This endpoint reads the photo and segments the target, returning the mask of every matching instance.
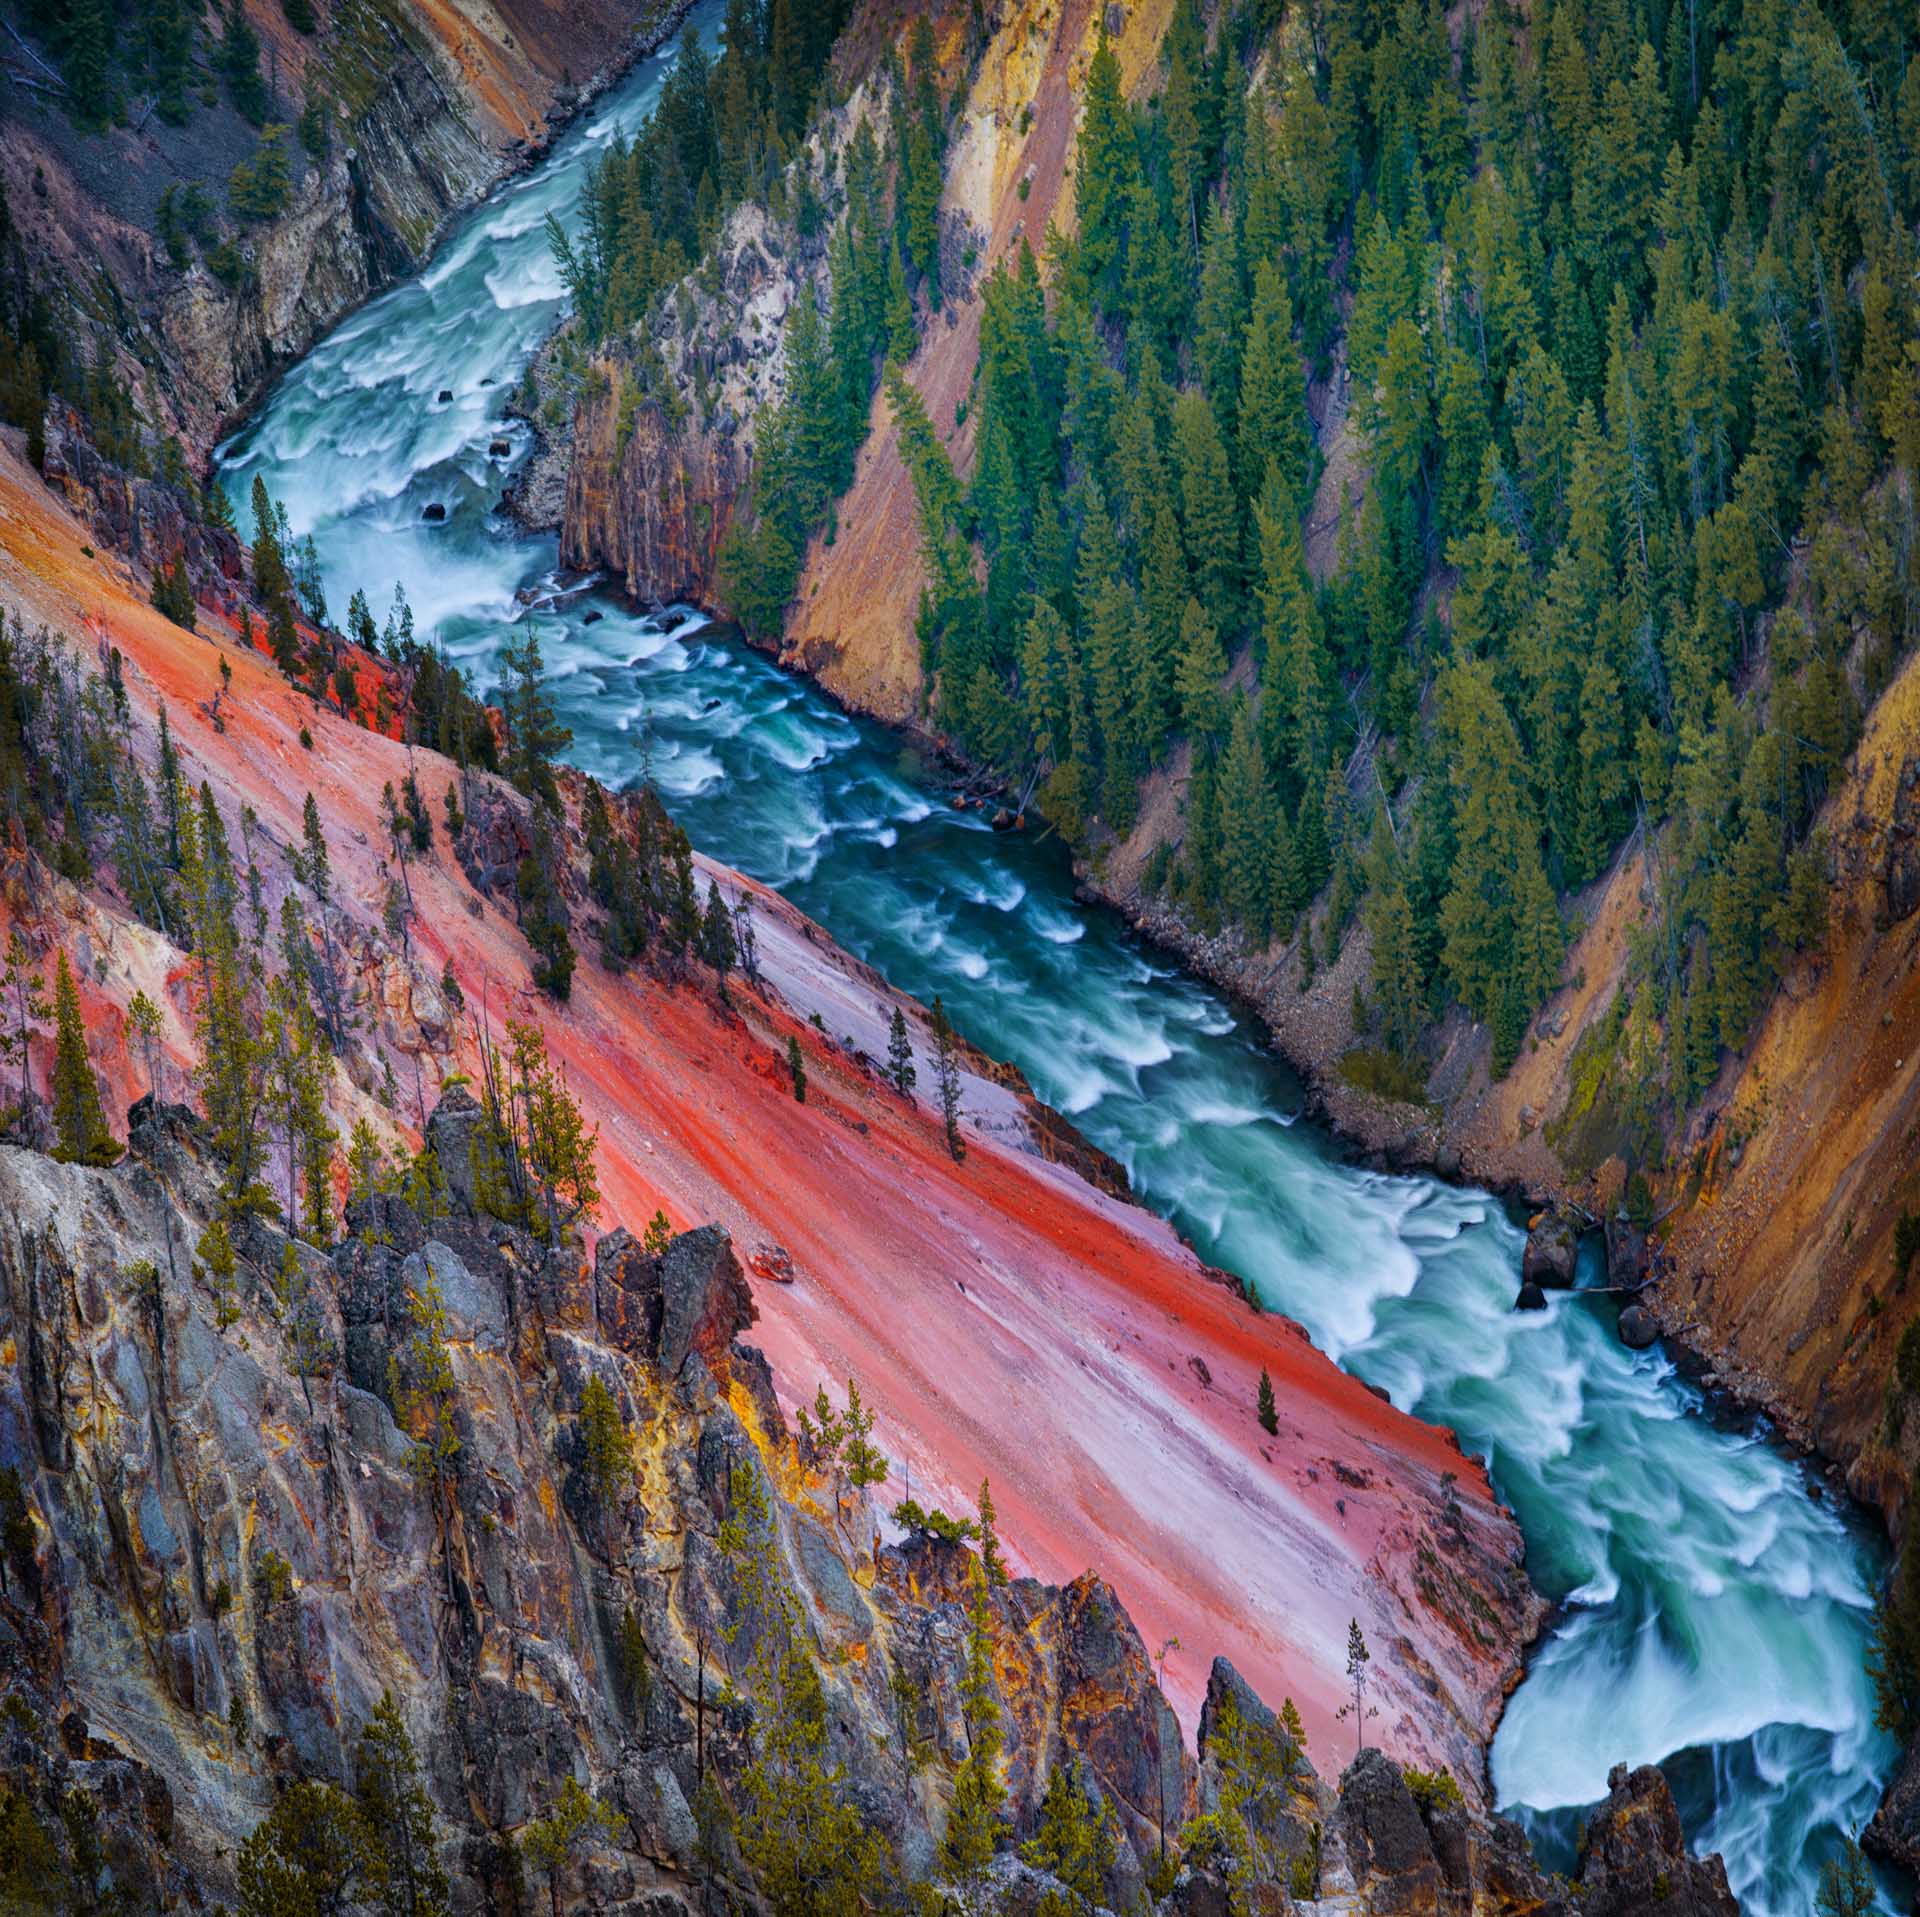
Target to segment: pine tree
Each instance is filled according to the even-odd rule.
[[[941,998],[936,994],[932,1009],[932,1026],[936,1083],[948,1150],[956,1164],[965,1158],[965,1145],[960,1131],[961,1091],[957,1038],[945,1011]]]
[[[356,1754],[355,1795],[366,1826],[379,1839],[383,1868],[373,1906],[385,1917],[444,1917],[449,1908],[450,1882],[436,1852],[434,1809],[421,1774],[418,1757],[391,1689],[385,1690],[360,1735]]]
[[[18,1096],[12,1116],[23,1113],[31,1096],[30,1071],[31,1041],[50,1013],[41,972],[17,927],[9,931],[4,971],[0,973],[0,997],[5,1000],[7,1027],[0,1034],[0,1053],[19,1066]]]
[[[556,809],[559,801],[552,760],[572,742],[571,730],[558,722],[546,681],[544,659],[537,627],[529,620],[522,641],[502,647],[500,702],[508,733],[508,776],[523,793]]]
[[[1878,1885],[1871,1867],[1855,1838],[1850,1835],[1843,1839],[1840,1851],[1824,1864],[1816,1903],[1817,1917],[1873,1917],[1881,1908]]]
[[[1256,944],[1264,943],[1268,929],[1268,856],[1273,824],[1272,798],[1251,712],[1244,701],[1236,697],[1228,744],[1220,768],[1218,787],[1219,856],[1222,884],[1222,903],[1229,917],[1244,926]]]
[[[54,1004],[56,1029],[55,1054],[50,1087],[52,1111],[59,1140],[54,1156],[63,1161],[97,1166],[113,1163],[123,1150],[108,1132],[100,1103],[99,1084],[90,1062],[76,986],[64,950],[57,957]]]
[[[969,1743],[968,1754],[956,1772],[943,1843],[945,1865],[966,1883],[978,1883],[991,1862],[1001,1831],[1005,1793],[997,1764],[1003,1741],[994,1675],[993,1624],[986,1571],[977,1557],[968,1559],[969,1595],[961,1696]]]
[[[1277,466],[1291,499],[1305,496],[1311,438],[1284,274],[1273,261],[1263,260],[1256,269],[1254,299],[1239,370],[1239,409],[1236,471],[1242,495],[1252,497],[1261,488],[1270,465]]]
[[[633,1475],[631,1435],[611,1391],[597,1375],[589,1375],[582,1391],[578,1421],[583,1474],[596,1506],[604,1511],[613,1509],[619,1493]]]
[[[1260,1374],[1257,1407],[1258,1422],[1269,1436],[1278,1436],[1277,1409],[1274,1390],[1268,1370],[1264,1366]]]
[[[1352,1696],[1336,1715],[1342,1719],[1352,1716],[1356,1730],[1356,1759],[1364,1747],[1365,1721],[1378,1715],[1378,1708],[1366,1706],[1366,1694],[1370,1679],[1371,1654],[1357,1619],[1352,1619],[1347,1644],[1346,1677]]]
[[[895,1088],[903,1098],[910,1096],[917,1079],[913,1049],[906,1020],[902,1008],[895,1006],[889,1028],[888,1057],[888,1071]]]
[[[1095,1802],[1069,1769],[1057,1765],[1049,1773],[1034,1836],[1022,1848],[1021,1857],[1030,1866],[1055,1878],[1068,1892],[1067,1911],[1088,1917],[1108,1899],[1107,1884],[1118,1854],[1113,1816],[1104,1802]]]
[[[1297,518],[1276,466],[1270,466],[1256,516],[1259,544],[1261,632],[1266,656],[1263,678],[1261,730],[1269,765],[1276,773],[1310,786],[1329,752],[1330,684],[1333,677],[1318,612],[1306,574]]]
[[[787,1040],[787,1059],[795,1102],[805,1104],[807,1092],[807,1077],[803,1055],[797,1036],[790,1034]]]
[[[1226,725],[1226,704],[1223,687],[1228,664],[1216,628],[1197,599],[1189,597],[1182,612],[1176,688],[1182,723],[1197,746],[1218,739]]]
[[[737,959],[733,920],[722,898],[716,881],[711,881],[706,909],[702,922],[700,940],[701,957],[715,973],[722,997],[726,995],[727,978]]]
[[[1174,464],[1178,475],[1188,566],[1199,594],[1218,627],[1230,628],[1234,623],[1239,572],[1239,517],[1225,447],[1213,412],[1204,395],[1191,388],[1180,395],[1173,410]]]
[[[997,1532],[996,1515],[989,1480],[983,1478],[979,1494],[977,1519],[980,1536],[980,1561],[990,1584],[996,1587],[1005,1587],[1009,1581],[1009,1575],[1001,1552]]]
[[[112,78],[112,59],[115,24],[109,0],[75,0],[67,11],[63,71],[67,89],[67,105],[76,123],[92,129],[105,126],[113,117],[119,103]]]

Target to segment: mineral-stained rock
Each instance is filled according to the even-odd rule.
[[[733,1338],[753,1323],[758,1313],[725,1231],[713,1225],[681,1236],[661,1255],[647,1253],[626,1231],[611,1232],[599,1242],[595,1263],[595,1283],[602,1329],[620,1348],[656,1364],[668,1376],[679,1374],[690,1353],[697,1352],[713,1374],[727,1375]]]
[[[1342,1778],[1338,1805],[1328,1831],[1328,1845],[1344,1862],[1345,1869],[1369,1912],[1411,1912],[1437,1909],[1443,1879],[1429,1829],[1399,1769],[1376,1748],[1364,1748]]]
[[[1632,1770],[1616,1764],[1609,1776],[1609,1798],[1589,1818],[1580,1876],[1585,1917],[1643,1917],[1658,1910],[1665,1917],[1739,1917],[1719,1856],[1691,1857],[1667,1781],[1658,1768],[1647,1766]]]
[[[1540,1215],[1530,1226],[1523,1257],[1522,1280],[1552,1289],[1570,1289],[1575,1281],[1578,1246],[1577,1234],[1573,1220],[1561,1210],[1554,1209]]]
[[[0,1368],[0,1461],[19,1472],[29,1520],[8,1526],[0,1619],[0,1771],[45,1823],[76,1785],[98,1798],[101,1847],[141,1908],[230,1902],[238,1846],[292,1777],[352,1781],[359,1730],[389,1690],[415,1739],[460,1912],[504,1907],[500,1851],[575,1777],[626,1814],[565,1876],[562,1909],[617,1908],[664,1917],[699,1877],[701,1768],[739,1803],[754,1750],[753,1672],[781,1626],[742,1568],[772,1576],[818,1666],[826,1754],[859,1816],[915,1878],[938,1876],[946,1792],[970,1741],[963,1691],[973,1553],[925,1535],[875,1550],[873,1506],[787,1438],[765,1359],[738,1341],[754,1304],[725,1232],[684,1232],[656,1255],[614,1229],[585,1261],[475,1211],[469,1152],[479,1109],[456,1088],[426,1125],[453,1195],[435,1217],[393,1195],[356,1198],[337,1248],[290,1247],[322,1337],[299,1373],[272,1280],[290,1244],[262,1219],[239,1232],[238,1319],[220,1324],[209,1280],[179,1256],[214,1216],[219,1183],[202,1130],[167,1107],[138,1114],[135,1151],[107,1172],[0,1146],[0,1214],[51,1222],[0,1238],[0,1294],[17,1356]],[[990,1590],[987,1622],[1012,1842],[1032,1835],[1049,1776],[1063,1768],[1106,1809],[1121,1840],[1101,1893],[1109,1910],[1142,1913],[1162,1839],[1220,1797],[1227,1707],[1268,1735],[1273,1714],[1224,1662],[1213,1669],[1197,1769],[1139,1634],[1110,1585],[1090,1572],[1060,1587],[1026,1577]],[[1526,1883],[1513,1833],[1458,1810],[1423,1817],[1394,1766],[1369,1753],[1335,1805],[1306,1769],[1288,1803],[1261,1815],[1262,1909],[1280,1917],[1324,1819],[1330,1889],[1344,1871],[1365,1912],[1453,1909],[1467,1880],[1485,1917],[1543,1917],[1553,1901],[1494,1900],[1490,1886]],[[1658,1798],[1622,1788],[1594,1845],[1612,1916],[1672,1858],[1642,1870],[1638,1845],[1678,1838],[1662,1786]],[[628,1427],[634,1473],[601,1491],[586,1473],[580,1395],[587,1375],[606,1381]],[[1226,1917],[1226,1876],[1196,1857],[1171,1892],[1172,1911]],[[1012,1902],[1050,1888],[1010,1861],[997,1865]],[[68,1730],[19,1757],[21,1715]]]

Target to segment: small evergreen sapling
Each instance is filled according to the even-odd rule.
[[[64,1162],[103,1166],[116,1162],[123,1149],[108,1131],[101,1106],[99,1084],[90,1061],[76,986],[64,951],[57,958],[55,993],[56,1044],[51,1086],[53,1114],[59,1141],[53,1156]]]
[[[903,1009],[895,1006],[889,1028],[888,1053],[888,1074],[895,1088],[903,1098],[911,1096],[917,1077],[912,1045]]]

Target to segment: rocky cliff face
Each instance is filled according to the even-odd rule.
[[[216,207],[225,201],[228,168],[251,151],[251,133],[223,103],[200,107],[181,131],[144,116],[139,125],[83,135],[39,95],[1,79],[0,186],[45,284],[64,288],[84,326],[98,321],[104,273],[115,324],[100,336],[149,410],[203,454],[280,369],[371,293],[420,264],[452,215],[472,204],[507,171],[537,155],[582,96],[637,55],[663,42],[687,9],[685,0],[651,0],[636,9],[610,1],[505,0],[476,14],[400,0],[341,9],[311,42],[292,32],[277,5],[248,10],[270,56],[286,119],[318,92],[348,116],[328,156],[317,162],[289,137],[296,185],[291,206],[271,220],[237,230],[244,272],[234,284],[216,277],[197,253],[179,270],[156,237],[156,207],[163,188],[200,185]]]
[[[757,1308],[726,1233],[703,1227],[651,1252],[616,1230],[593,1253],[547,1247],[475,1210],[475,1101],[456,1087],[425,1127],[447,1194],[427,1209],[394,1196],[359,1201],[330,1256],[255,1220],[238,1234],[238,1280],[227,1284],[193,1254],[219,1207],[205,1135],[184,1107],[140,1103],[122,1165],[94,1172],[0,1145],[0,1202],[20,1228],[0,1252],[0,1463],[13,1475],[1,1605],[5,1775],[30,1807],[87,1793],[92,1866],[141,1907],[227,1894],[239,1845],[294,1780],[356,1784],[358,1735],[383,1695],[394,1699],[420,1753],[456,1910],[516,1906],[516,1840],[574,1778],[606,1806],[602,1823],[550,1884],[555,1909],[678,1909],[703,1885],[745,1886],[720,1804],[740,1805],[757,1749],[748,1675],[768,1584],[786,1592],[821,1676],[828,1759],[907,1877],[939,1880],[947,1790],[969,1742],[962,1687],[970,1551],[921,1534],[881,1547],[865,1502],[789,1432],[766,1361],[745,1339]],[[1201,1812],[1254,1835],[1243,1869],[1280,1912],[1442,1912],[1732,1913],[1717,1861],[1691,1862],[1658,1772],[1621,1773],[1588,1833],[1578,1888],[1544,1879],[1512,1826],[1485,1820],[1368,1749],[1332,1792],[1229,1664],[1212,1667],[1195,1763],[1120,1599],[1091,1572],[1062,1587],[1020,1578],[987,1598],[993,1688],[1004,1726],[1009,1835],[1033,1832],[1050,1773],[1066,1768],[1110,1815],[1118,1839],[1099,1887],[1112,1910],[1144,1911],[1163,1838]],[[591,1471],[581,1413],[590,1379],[610,1394],[632,1436],[632,1465],[610,1487]],[[1166,1897],[1181,1914],[1229,1908],[1229,1864],[1196,1839]],[[443,1365],[455,1444],[440,1481],[423,1468],[413,1389]],[[996,1868],[1009,1902],[1046,1885],[1006,1857]],[[48,1816],[48,1851],[76,1876],[88,1862]],[[1249,1779],[1279,1761],[1293,1782],[1246,1805]]]
[[[811,193],[828,218],[812,237],[755,203],[736,208],[701,272],[687,278],[645,340],[614,341],[593,363],[570,423],[561,548],[566,565],[613,571],[636,602],[658,606],[680,599],[714,603],[719,547],[751,477],[757,422],[785,394],[785,331],[797,300],[825,301],[830,223],[843,207],[839,157],[863,122],[884,140],[886,116],[863,85],[843,107],[822,117],[789,176],[807,170]],[[635,362],[652,364],[644,384]]]

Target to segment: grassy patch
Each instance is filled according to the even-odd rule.
[[[1429,1109],[1425,1072],[1399,1052],[1384,1048],[1355,1047],[1342,1055],[1336,1067],[1343,1082],[1371,1095],[1425,1109]]]

